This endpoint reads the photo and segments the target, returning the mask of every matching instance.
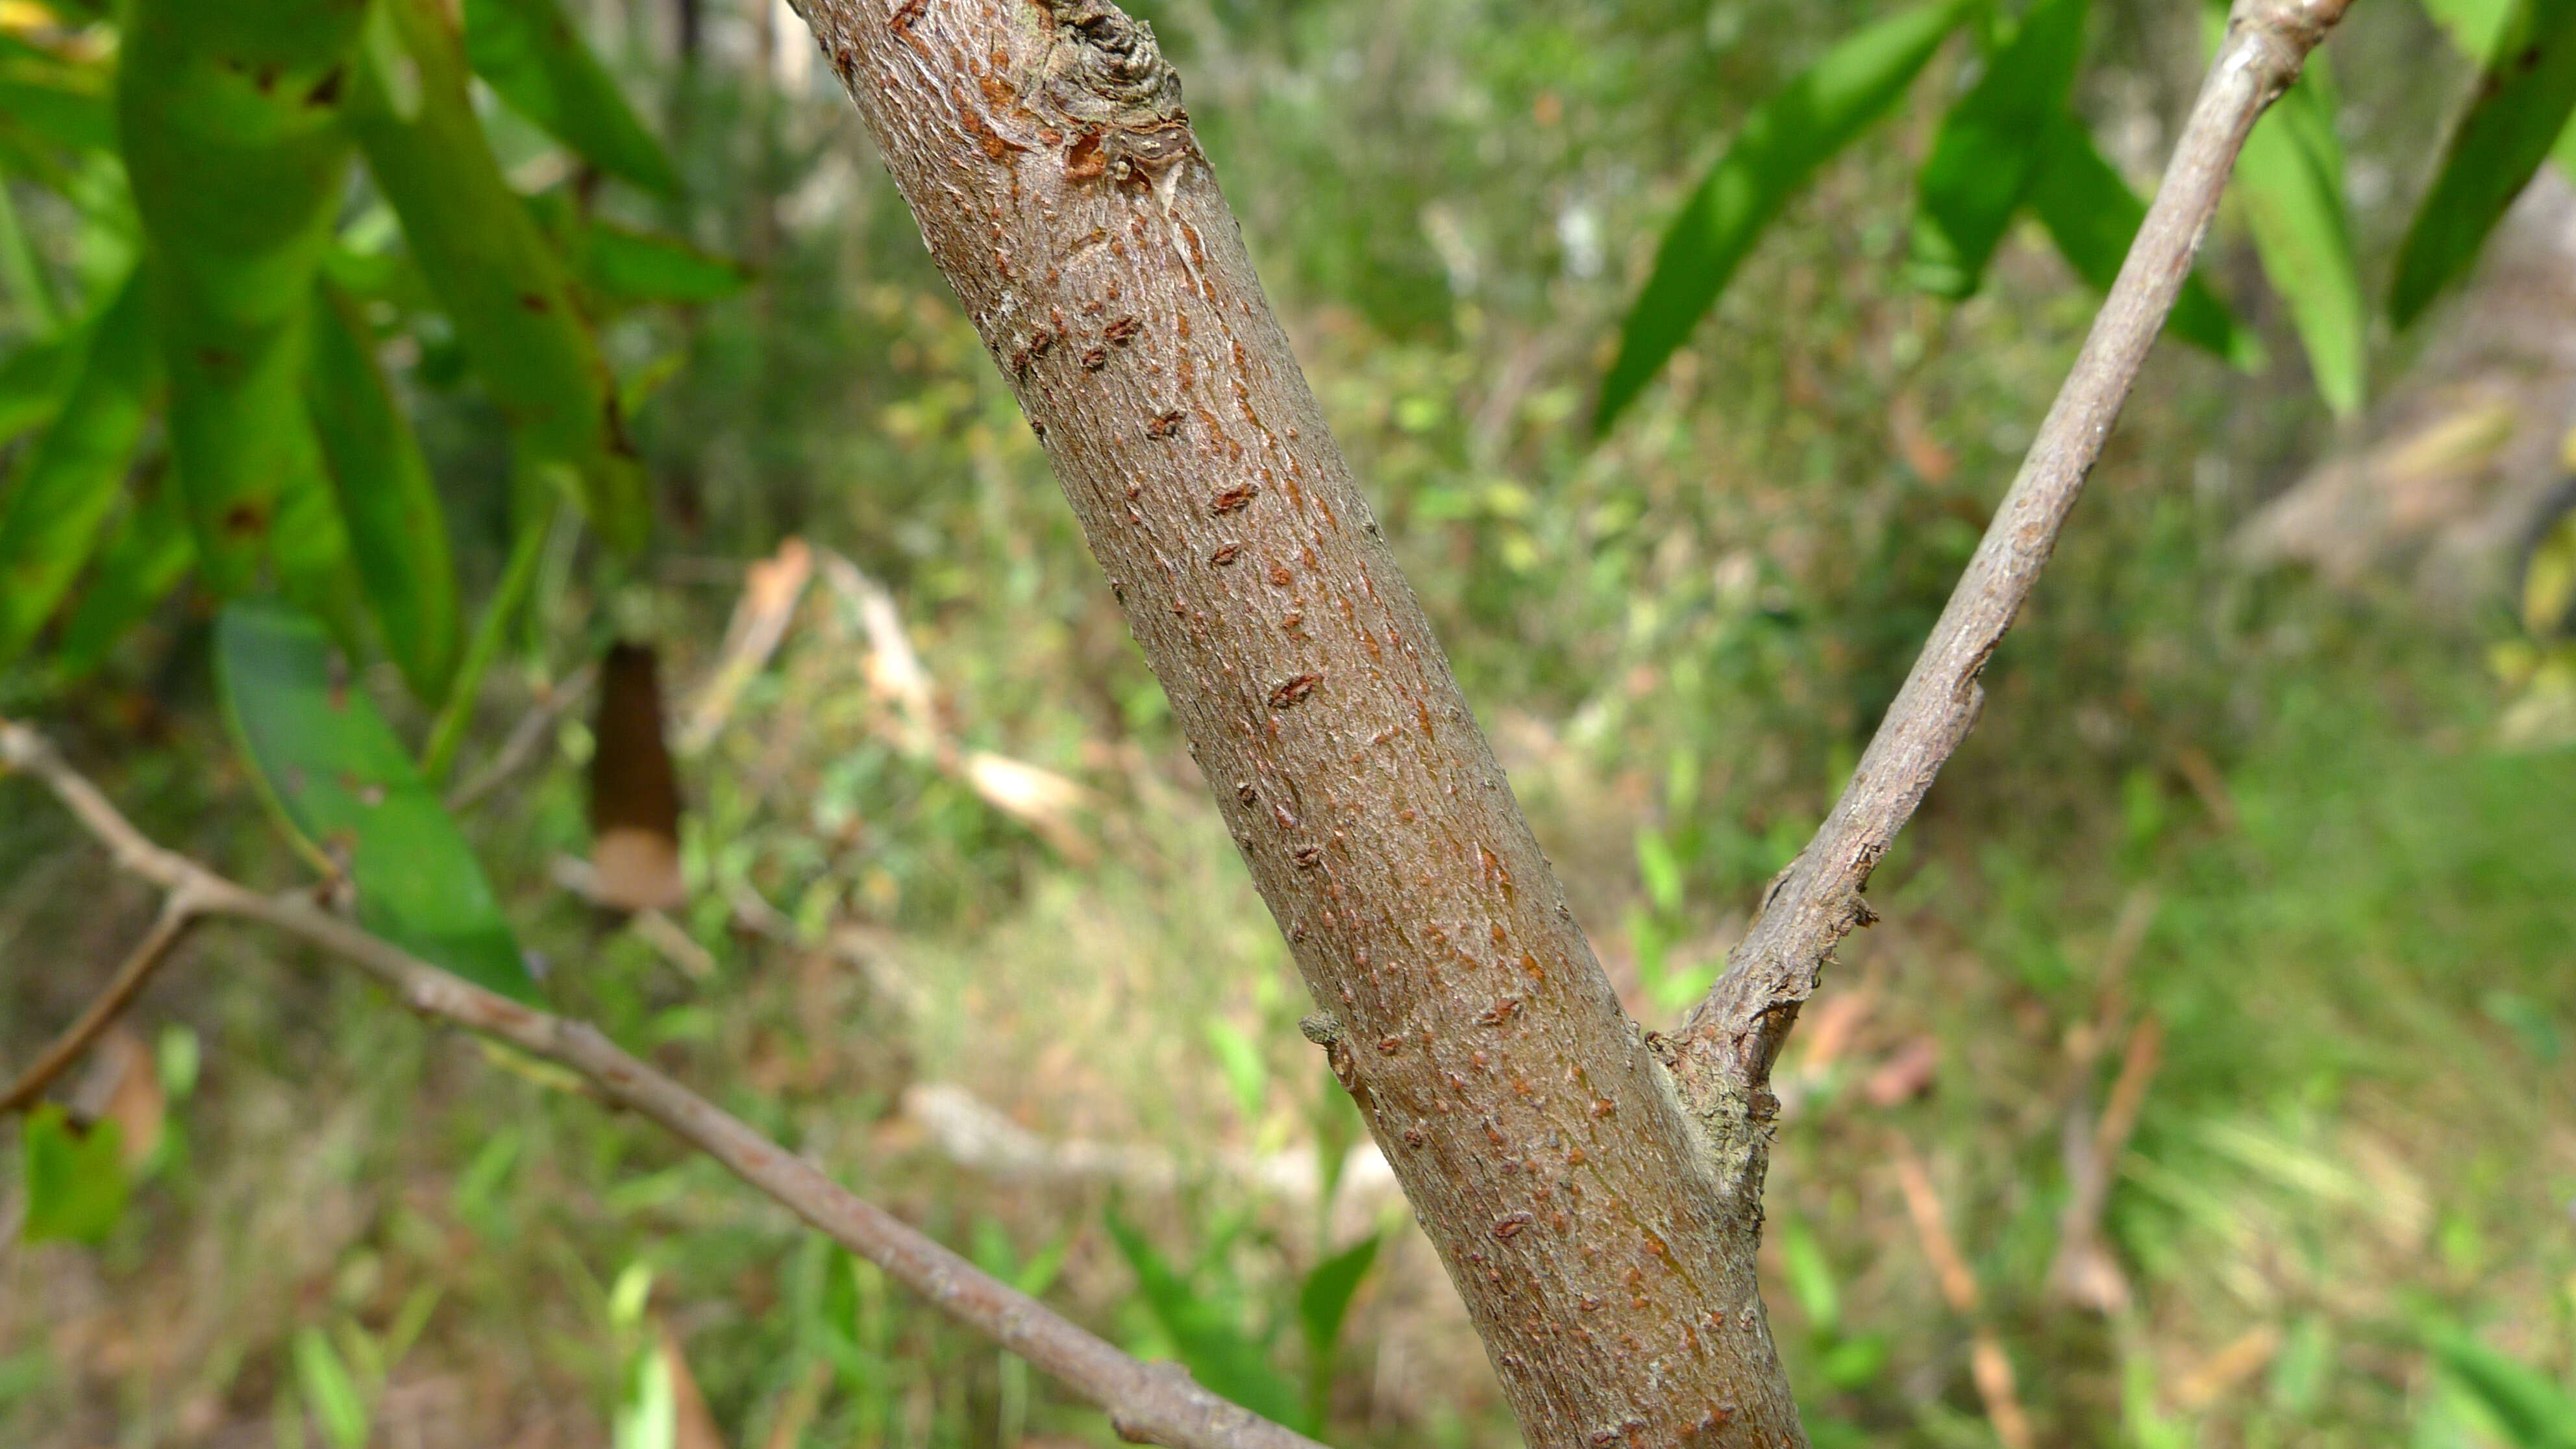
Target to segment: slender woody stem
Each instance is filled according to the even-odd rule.
[[[1862,895],[1872,871],[1976,721],[1983,702],[1980,674],[2029,597],[2157,335],[2177,300],[2243,144],[2260,115],[2298,76],[2306,57],[2341,17],[2349,0],[2237,0],[2228,32],[2177,145],[2165,179],[2076,362],[2017,477],[1845,791],[1812,841],[1772,887],[1727,973],[1693,1013],[1679,1047],[1684,1088],[1703,1112],[1761,1119],[1771,1062],[1825,961],[1843,936],[1874,919]]]
[[[0,720],[0,766],[43,781],[128,871],[168,890],[184,918],[232,917],[264,924],[336,955],[378,980],[414,1011],[487,1035],[577,1071],[611,1101],[644,1115],[717,1160],[747,1184],[930,1299],[933,1303],[1108,1410],[1123,1437],[1183,1449],[1323,1449],[1314,1440],[1246,1411],[1196,1385],[1177,1365],[1143,1363],[987,1274],[672,1079],[620,1050],[594,1027],[524,1006],[470,984],[331,914],[300,894],[266,896],[251,891],[151,842],[41,736],[24,726]]]
[[[0,1116],[26,1109],[115,1021],[172,953],[202,910],[202,903],[184,887],[169,894],[151,930],[131,952],[101,994],[37,1058],[0,1096]]]

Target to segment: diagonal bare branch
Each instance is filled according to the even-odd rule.
[[[204,903],[184,887],[169,894],[151,929],[129,954],[104,989],[0,1096],[0,1116],[26,1109],[111,1026],[168,959],[201,913]]]
[[[1729,1192],[1758,1191],[1771,1064],[1822,966],[1844,935],[1874,919],[1862,894],[1873,870],[1979,716],[1982,671],[2029,597],[2152,345],[2173,308],[2247,136],[2262,113],[2298,76],[2307,56],[2341,18],[2349,0],[2237,0],[2225,38],[2127,260],[2020,471],[1848,786],[1815,837],[1772,887],[1725,974],[1692,1015],[1674,1054],[1685,1091],[1716,1137]]]
[[[672,1079],[622,1051],[593,1027],[508,1000],[417,959],[296,894],[270,897],[248,890],[147,839],[40,734],[0,719],[0,768],[26,773],[47,785],[129,872],[162,887],[186,906],[184,918],[231,917],[269,926],[340,957],[384,984],[411,1010],[490,1036],[579,1072],[608,1099],[654,1121],[723,1164],[739,1178],[958,1318],[1108,1410],[1123,1437],[1185,1449],[1323,1449],[1315,1441],[1236,1406],[1198,1386],[1176,1365],[1143,1363],[989,1275]]]

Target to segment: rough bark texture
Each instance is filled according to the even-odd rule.
[[[1804,1443],[1755,1288],[1756,1204],[1723,1198],[1667,1073],[1620,1009],[1359,492],[1272,314],[1149,30],[1099,0],[804,0],[806,18],[853,94],[930,247],[1019,398],[1322,1011],[1307,1024],[1365,1114],[1460,1291],[1532,1446]]]
[[[1799,857],[1774,881],[1750,930],[1678,1042],[1677,1070],[1712,1143],[1727,1191],[1758,1200],[1775,1102],[1768,1088],[1772,1060],[1840,939],[1874,918],[1862,894],[1875,867],[1976,721],[1983,703],[1982,671],[2030,596],[2151,347],[2178,297],[2247,135],[2260,115],[2299,75],[2306,57],[2340,19],[2349,0],[2237,0],[2226,36],[2186,124],[2156,198],[2067,380],[1922,652],[1831,814]]]

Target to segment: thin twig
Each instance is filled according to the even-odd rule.
[[[1141,1362],[986,1273],[660,1072],[622,1051],[592,1026],[543,1012],[474,986],[323,910],[303,895],[264,897],[150,842],[42,737],[22,726],[0,720],[0,765],[42,780],[130,872],[193,901],[195,915],[232,917],[264,924],[341,957],[387,986],[409,1009],[503,1041],[580,1073],[611,1100],[656,1122],[714,1158],[745,1182],[953,1315],[1108,1410],[1123,1437],[1182,1449],[1322,1449],[1315,1441],[1246,1411],[1196,1385],[1179,1366]]]
[[[487,762],[447,794],[444,804],[450,815],[469,812],[533,760],[543,745],[552,740],[561,717],[579,707],[592,688],[598,668],[589,662],[543,691]]]
[[[26,1109],[107,1030],[165,962],[201,912],[203,903],[185,889],[171,891],[149,933],[131,952],[99,995],[0,1096],[0,1116]]]
[[[1907,680],[1833,811],[1798,859],[1775,881],[1729,969],[1691,1016],[1678,1057],[1684,1086],[1703,1111],[1759,1121],[1771,1062],[1825,961],[1845,935],[1874,918],[1862,895],[1873,870],[1976,721],[1984,698],[1979,676],[2031,593],[2157,335],[2177,300],[2244,141],[2260,115],[2297,77],[2306,57],[2340,18],[2349,0],[2237,0],[2226,39],[2198,97],[2158,193],[2066,382]],[[1755,1146],[1738,1151],[1749,1166],[1759,1155]]]

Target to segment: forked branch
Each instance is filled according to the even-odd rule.
[[[149,840],[33,729],[0,720],[0,769],[24,772],[47,785],[126,870],[170,892],[164,923],[222,916],[257,922],[321,948],[375,977],[412,1010],[503,1041],[581,1073],[606,1099],[640,1113],[720,1162],[744,1182],[1107,1411],[1124,1437],[1183,1449],[1322,1449],[1315,1442],[1199,1388],[1178,1366],[1141,1362],[967,1262],[675,1081],[625,1053],[590,1025],[538,1011],[474,986],[329,913],[302,895],[266,896],[246,889]]]
[[[2245,140],[2264,110],[2297,79],[2306,58],[2340,19],[2350,0],[2237,0],[2227,34],[2186,124],[2154,203],[2035,442],[1911,672],[1832,812],[1803,852],[1774,884],[1728,969],[1687,1024],[1677,1057],[1686,1092],[1721,1140],[1722,1159],[1757,1192],[1770,1067],[1799,1007],[1814,991],[1820,968],[1844,936],[1874,918],[1862,895],[1872,872],[1979,716],[1982,671],[2029,597],[2143,364],[2177,299]]]

